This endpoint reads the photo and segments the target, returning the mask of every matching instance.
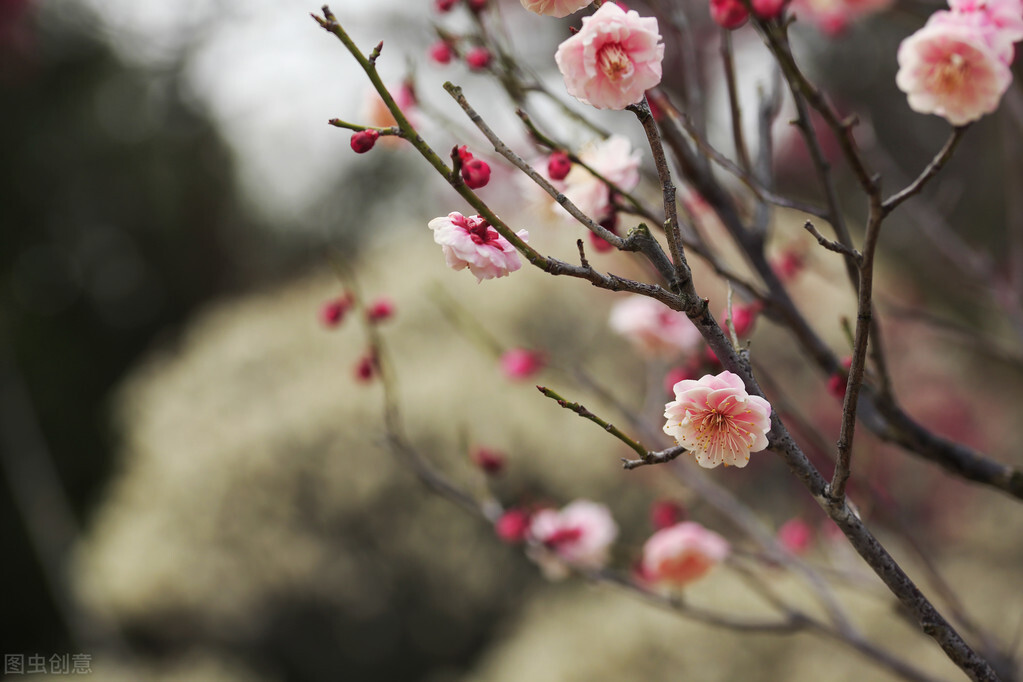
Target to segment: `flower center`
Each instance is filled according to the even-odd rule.
[[[623,47],[618,43],[608,43],[601,48],[597,56],[597,64],[600,69],[611,81],[616,82],[632,74],[634,68],[632,63]]]
[[[931,77],[933,86],[936,91],[947,94],[958,92],[969,76],[970,66],[966,59],[960,53],[953,53],[944,61],[937,65]]]
[[[562,528],[557,530],[544,540],[544,544],[553,549],[566,544],[570,544],[579,540],[582,535],[582,529],[577,527]]]
[[[488,245],[498,241],[499,237],[499,233],[491,227],[487,221],[483,218],[478,216],[472,217],[465,217],[461,220],[452,221],[457,225],[463,229],[474,243],[478,245]]]

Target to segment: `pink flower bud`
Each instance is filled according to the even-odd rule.
[[[326,303],[321,307],[320,314],[320,318],[323,324],[328,327],[333,327],[337,326],[342,322],[345,315],[354,303],[354,299],[351,293],[347,293],[342,296]]]
[[[376,130],[370,129],[353,133],[350,142],[351,147],[355,152],[360,154],[365,153],[372,149],[379,137],[379,133]]]
[[[484,472],[489,475],[501,474],[505,466],[505,459],[504,455],[496,451],[481,447],[472,451],[470,455],[472,462]]]
[[[664,378],[663,383],[666,393],[670,395],[674,394],[674,385],[683,380],[698,378],[700,374],[699,371],[690,367],[677,367],[668,371]]]
[[[845,395],[848,383],[848,370],[851,366],[852,357],[847,357],[841,362],[844,369],[836,372],[829,377],[827,383],[827,389],[830,394],[840,400],[844,400]]]
[[[751,330],[762,307],[758,301],[747,305],[733,305],[731,311],[732,322],[737,336],[742,337],[746,336]],[[722,314],[722,320],[727,320],[729,311],[726,309]]]
[[[797,517],[789,520],[780,527],[777,532],[777,538],[780,544],[794,554],[801,554],[807,551],[811,545],[813,532],[810,526],[803,520]]]
[[[754,11],[759,18],[767,20],[779,17],[783,12],[787,0],[752,0],[752,6]]]
[[[786,250],[771,262],[775,272],[782,282],[790,282],[802,272],[805,267],[805,259],[802,254],[794,250]]]
[[[546,364],[544,354],[520,348],[514,348],[503,353],[500,359],[500,367],[503,374],[508,378],[514,380],[526,379],[540,372]]]
[[[470,69],[474,71],[479,71],[487,68],[491,62],[492,56],[488,49],[480,45],[469,50],[465,56],[465,60]]]
[[[713,21],[722,27],[730,30],[736,29],[745,24],[748,18],[748,12],[744,6],[737,0],[710,0],[710,13]]]
[[[361,383],[367,383],[373,379],[379,371],[378,361],[374,353],[371,351],[359,359],[355,367],[354,371],[355,379]]]
[[[463,164],[461,171],[461,176],[466,185],[472,189],[478,189],[486,186],[489,182],[491,171],[489,165],[485,162],[479,159],[474,158]]]
[[[395,309],[394,302],[387,298],[379,298],[370,305],[366,311],[367,319],[371,322],[377,322],[385,320],[393,316]]]
[[[548,176],[553,180],[562,180],[571,172],[572,163],[567,154],[560,151],[555,151],[550,156],[548,162]]]
[[[457,153],[462,163],[466,163],[474,158],[473,154],[469,152],[466,145],[462,145],[457,148]]]
[[[589,232],[588,234],[591,245],[594,250],[599,253],[605,253],[614,250],[615,246],[593,232]],[[609,217],[600,221],[600,225],[612,233],[618,236],[617,224],[618,226],[618,214],[612,211]]]
[[[682,521],[686,518],[687,514],[686,508],[678,502],[667,500],[656,501],[651,507],[650,512],[650,519],[655,530],[660,530],[676,524]]]
[[[503,541],[510,544],[518,544],[524,541],[530,526],[531,516],[529,512],[524,509],[508,509],[495,523],[495,530],[499,538]]]
[[[453,8],[457,1],[458,0],[435,0],[435,7],[438,12],[444,13],[449,12]]]
[[[439,64],[447,64],[451,61],[453,54],[452,46],[446,41],[439,41],[432,46],[431,46],[428,53],[431,59]]]

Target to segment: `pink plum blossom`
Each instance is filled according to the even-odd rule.
[[[730,549],[729,543],[721,536],[698,523],[686,521],[659,530],[648,539],[643,547],[641,569],[643,577],[650,582],[681,587],[701,578],[728,556]]]
[[[429,222],[428,227],[434,231],[434,241],[442,246],[447,265],[456,271],[468,267],[478,281],[505,276],[521,268],[521,261],[514,247],[480,216],[467,217],[457,212],[451,212],[448,216],[435,218]],[[528,238],[528,234],[524,229],[516,233],[524,241]]]
[[[703,341],[699,331],[685,314],[672,310],[663,304],[651,298],[636,294],[621,301],[612,308],[610,322],[612,329],[624,336],[639,349],[651,355],[671,356],[683,352],[695,351]]]
[[[780,544],[794,554],[801,554],[806,552],[809,548],[813,539],[813,530],[808,523],[797,517],[786,522],[777,530],[777,538]]]
[[[589,144],[581,149],[578,155],[580,160],[623,191],[629,192],[638,185],[640,177],[639,171],[641,152],[633,149],[628,138],[618,135],[613,135],[605,140]],[[607,184],[596,177],[580,164],[573,164],[562,180],[552,180],[552,184],[585,214],[598,222],[608,219],[613,213],[610,190]]]
[[[792,0],[791,9],[801,19],[814,25],[827,35],[834,36],[842,33],[850,24],[859,19],[870,14],[885,10],[892,5],[894,0]]]
[[[605,2],[593,15],[583,18],[580,31],[562,43],[556,52],[555,60],[564,78],[568,92],[582,102],[600,109],[620,110],[643,99],[645,91],[661,82],[664,48],[655,18],[644,18],[634,11],[624,11],[613,2]]]
[[[771,406],[763,397],[748,394],[740,377],[726,370],[717,375],[707,375],[698,380],[682,380],[673,387],[677,399],[666,404],[664,415],[667,420],[663,430],[677,439],[678,443],[693,453],[698,464],[706,468],[714,468],[721,464],[745,467],[748,463],[750,454],[764,450],[768,444],[767,434],[770,430]]]
[[[920,113],[932,113],[943,117],[953,125],[963,125],[994,111],[1012,79],[1011,71],[994,50],[990,47],[981,31],[965,22],[951,20],[952,14],[939,12],[921,29],[904,40],[898,50],[897,57],[900,68],[896,76],[896,85],[907,94],[910,107]]]
[[[545,509],[536,512],[532,517],[529,529],[529,536],[541,549],[530,554],[538,562],[546,575],[552,579],[566,576],[568,567],[591,569],[600,568],[607,562],[610,546],[617,536],[618,528],[606,506],[589,500],[579,499],[559,510]]]
[[[985,31],[993,47],[1000,42],[1010,44],[1023,40],[1023,0],[949,0],[949,4],[954,14],[972,19],[972,23]],[[1007,63],[1011,63],[1013,55],[1010,48]]]
[[[537,14],[551,16],[558,18],[564,17],[580,10],[590,5],[593,0],[520,0],[522,6],[528,10]]]
[[[508,378],[514,380],[526,379],[540,372],[546,364],[544,354],[520,348],[514,348],[502,353],[500,360],[500,367],[503,374]]]

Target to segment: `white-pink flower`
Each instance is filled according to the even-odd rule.
[[[645,353],[668,357],[697,350],[703,341],[702,336],[696,327],[685,314],[673,310],[656,300],[648,297],[635,294],[615,304],[611,311],[610,322],[612,329],[626,337],[632,344]]]
[[[630,191],[638,185],[640,177],[639,171],[641,152],[633,149],[629,139],[620,135],[612,135],[608,139],[589,144],[580,150],[578,158],[607,180],[626,192]],[[580,164],[573,164],[569,173],[560,181],[551,180],[552,184],[586,215],[599,222],[609,218],[612,212],[611,195],[608,185],[596,177]]]
[[[434,231],[434,240],[443,247],[446,264],[454,270],[460,270],[468,267],[478,281],[505,276],[521,268],[519,256],[514,247],[480,216],[468,217],[454,211],[447,216],[435,218],[429,222],[428,227]],[[516,233],[524,241],[528,239],[528,234],[524,229]]]
[[[644,544],[641,563],[642,578],[650,582],[681,587],[702,577],[728,556],[730,549],[729,543],[721,536],[698,523],[689,521],[676,524],[655,532]]]
[[[1012,56],[1011,44],[1023,40],[1023,0],[949,0],[949,4],[954,14],[971,18],[974,24],[989,33],[989,42],[994,46],[1000,43],[1009,45],[1010,49],[1006,63],[1011,63]],[[995,47],[996,51],[1001,52],[999,48]]]
[[[714,468],[721,464],[745,467],[751,453],[765,449],[769,443],[766,435],[770,430],[771,406],[763,397],[748,394],[740,377],[726,370],[717,375],[706,375],[698,380],[681,380],[673,388],[677,399],[666,404],[664,415],[667,420],[663,430],[677,439],[678,443],[693,453],[698,464],[706,468]]]
[[[632,10],[625,12],[613,2],[605,2],[593,15],[583,18],[580,31],[562,43],[556,52],[555,60],[564,78],[568,92],[584,103],[598,108],[620,110],[643,99],[645,91],[661,82],[664,48],[655,18],[644,18]]]
[[[963,125],[994,111],[1012,79],[1011,71],[998,54],[988,43],[983,32],[968,22],[956,20],[954,13],[938,12],[924,27],[904,40],[899,47],[897,57],[900,68],[896,76],[896,85],[908,95],[908,103],[915,112],[940,115],[954,125]]]
[[[579,499],[559,510],[545,509],[536,512],[532,517],[528,535],[538,548],[530,556],[538,562],[546,575],[552,579],[567,576],[568,567],[595,569],[602,567],[607,561],[610,547],[617,536],[618,528],[606,506],[589,500]]]
[[[546,15],[561,18],[578,11],[586,7],[591,4],[592,0],[520,0],[523,7],[532,12],[542,15]]]

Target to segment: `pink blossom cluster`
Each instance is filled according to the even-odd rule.
[[[645,92],[661,82],[664,48],[655,17],[644,18],[632,10],[626,12],[613,2],[605,2],[592,16],[582,18],[582,29],[560,45],[555,55],[555,60],[564,78],[567,91],[582,102],[600,109],[620,110],[643,99]]]
[[[682,587],[705,576],[711,569],[726,559],[730,551],[730,545],[723,537],[696,522],[684,521],[656,531],[644,544],[640,569],[641,576],[648,582],[675,587]]]
[[[565,577],[570,567],[589,569],[597,569],[603,567],[607,561],[611,545],[617,537],[618,527],[605,505],[580,498],[560,510],[542,509],[532,515],[527,536],[534,544],[534,550],[529,554],[540,566],[547,577],[554,579]]]
[[[896,84],[908,97],[909,106],[915,111],[941,116],[956,126],[965,125],[995,110],[1012,80],[1011,65],[1014,55],[1014,43],[1023,39],[1023,0],[950,0],[950,10],[940,10],[932,14],[925,26],[904,40],[899,47],[897,57],[900,68],[896,76]]]
[[[611,310],[610,325],[613,330],[626,337],[636,348],[650,355],[669,357],[681,353],[693,352],[698,349],[703,340],[699,331],[686,315],[671,309],[656,300],[640,295],[633,295],[617,303]]]
[[[481,216],[468,217],[454,211],[447,216],[435,218],[427,226],[434,231],[434,241],[441,246],[448,266],[455,270],[469,269],[478,281],[506,276],[522,267],[519,256],[514,247]],[[529,234],[524,230],[515,233],[525,242]]]
[[[767,434],[770,430],[771,406],[763,397],[748,394],[741,378],[726,370],[717,375],[707,375],[698,380],[689,379],[678,382],[674,387],[676,400],[666,404],[664,415],[667,420],[663,430],[691,452],[700,466],[714,468],[721,464],[744,467],[749,463],[749,454],[764,450],[768,444]]]

